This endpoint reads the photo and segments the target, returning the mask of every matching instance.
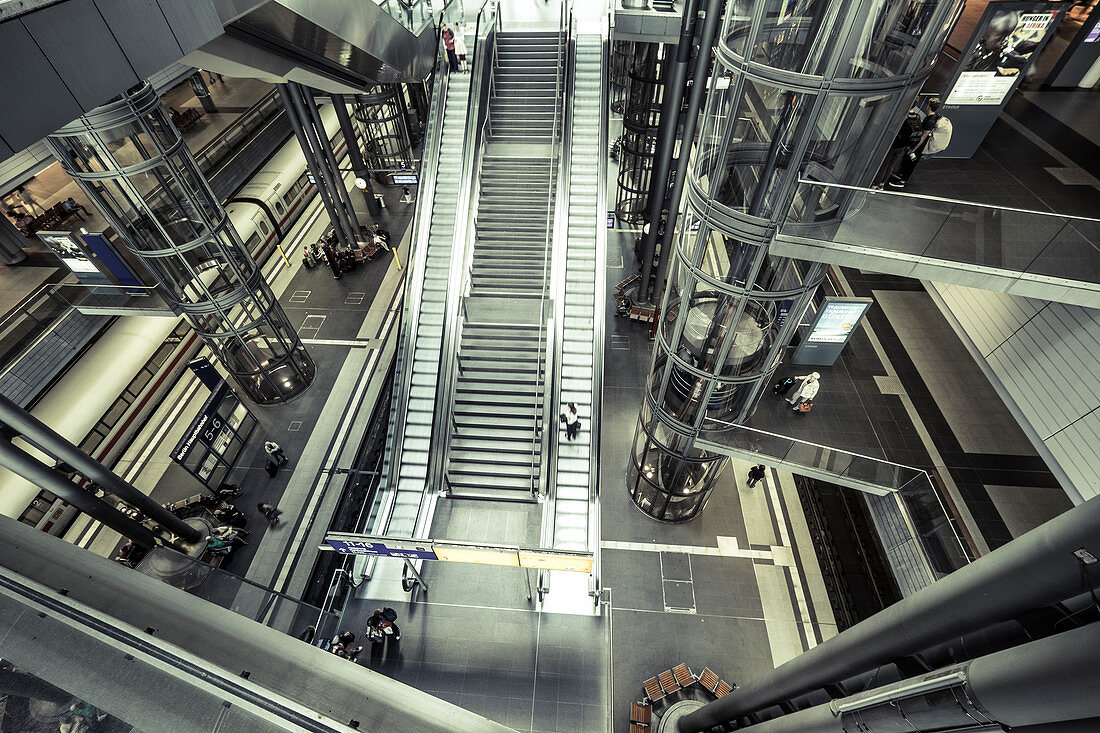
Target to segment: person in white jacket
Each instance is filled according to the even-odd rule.
[[[801,383],[798,389],[788,398],[788,402],[794,406],[794,410],[798,412],[798,405],[804,402],[812,401],[818,392],[820,385],[820,374],[816,372],[810,374],[794,378]]]

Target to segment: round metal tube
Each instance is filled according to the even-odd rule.
[[[675,60],[666,78],[660,130],[648,203],[649,211],[647,219],[650,228],[643,240],[641,273],[639,295],[645,303],[656,301],[661,295],[655,291],[650,297],[649,283],[652,272],[652,262],[655,254],[659,228],[668,186],[668,180],[678,127],[688,66],[691,56],[696,21],[698,13],[699,0],[686,0]],[[661,251],[662,259],[671,257],[671,251]]]
[[[332,95],[332,99],[339,124],[346,143],[350,162],[355,175],[366,183],[366,187],[362,192],[369,214],[374,217],[380,216],[381,208],[374,194],[370,179],[370,172],[366,165],[359,145],[359,141],[347,109],[347,100],[344,95]]]
[[[653,300],[658,303],[662,297],[670,263],[675,229],[696,128],[708,82],[708,73],[713,43],[722,14],[724,0],[708,0],[704,16],[704,22],[699,38],[700,49],[696,60],[693,86],[690,94],[674,181],[667,205],[668,215],[660,242],[662,256],[658,264],[656,279],[653,291]]]
[[[335,157],[330,140],[319,114],[316,101],[310,87],[298,85],[306,113],[312,122],[318,144],[331,172],[329,183],[334,192],[339,209],[343,210],[345,223],[349,230],[353,247],[360,237],[359,233],[360,229],[353,205],[342,173]],[[349,147],[355,142],[353,140],[348,143]]]
[[[978,725],[1005,726],[1015,732],[1021,726],[1044,726],[1051,722],[1092,719],[1100,715],[1100,665],[1096,665],[1095,650],[1100,643],[1100,624],[1094,624],[984,656],[972,661],[846,697],[745,728],[746,733],[840,733],[857,730],[867,733],[910,733],[915,730],[942,731],[969,730]]]
[[[68,502],[142,547],[151,548],[160,544],[152,531],[127,517],[38,460],[6,439],[0,439],[0,464],[17,475]],[[188,528],[192,534],[197,534],[196,530]]]
[[[1100,496],[1074,508],[850,628],[681,720],[680,733],[696,733],[819,688],[841,681],[898,658],[915,654],[930,646],[1055,603],[1081,592],[1082,566],[1073,551],[1088,547],[1094,556],[1100,553]],[[1089,575],[1100,576],[1100,566],[1085,566]]]
[[[4,396],[0,394],[0,423],[6,424],[16,431],[25,439],[50,456],[67,464],[84,477],[96,483],[106,491],[131,504],[156,522],[186,541],[197,541],[201,533],[167,510],[161,505],[89,456],[47,425]]]

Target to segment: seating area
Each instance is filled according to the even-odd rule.
[[[645,694],[644,700],[633,702],[631,706],[630,733],[646,733],[650,730],[654,705],[657,709],[658,718],[665,706],[685,697],[703,700],[723,697],[733,690],[734,686],[719,678],[715,672],[706,667],[697,677],[685,664],[681,663],[675,667],[661,672],[643,682]],[[691,694],[692,688],[697,685],[706,694]]]

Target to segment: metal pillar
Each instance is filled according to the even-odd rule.
[[[805,222],[840,221],[854,194],[833,184],[865,185],[872,179],[897,127],[931,70],[962,0],[937,3],[922,0],[902,14],[893,0],[871,7],[862,0],[812,4],[792,10],[784,0],[759,0],[748,13],[743,4],[727,3],[714,51],[715,68],[708,81],[698,76],[695,85],[709,85],[692,155],[684,149],[676,183],[683,186],[687,205],[677,239],[668,231],[668,251],[661,250],[669,276],[657,329],[651,371],[628,470],[628,488],[637,507],[664,521],[687,521],[700,514],[727,459],[696,447],[701,437],[722,443],[723,433],[749,420],[826,272],[821,264],[775,256],[770,249],[776,234]],[[653,219],[647,242],[653,243],[660,220]],[[652,264],[647,245],[642,267]],[[650,212],[659,212],[658,201],[650,201]],[[675,121],[665,120],[665,137]]]
[[[995,730],[1007,729],[1100,717],[1100,665],[1096,665],[1096,650],[1100,643],[1100,624],[1092,624],[936,671],[792,713],[741,729],[748,733],[844,733],[849,730],[864,733],[911,733],[915,731],[963,731],[986,725]],[[680,727],[681,733],[694,733],[705,729],[688,725],[689,715]]]
[[[352,248],[356,245],[357,225],[353,227],[344,208],[343,199],[335,189],[333,176],[338,174],[329,169],[328,160],[323,152],[329,141],[323,127],[319,135],[306,108],[306,103],[302,97],[300,84],[292,83],[277,85],[293,129],[299,141],[310,172],[313,177],[324,207],[328,214],[338,240],[343,247]]]
[[[163,289],[162,293],[175,311],[187,317],[195,331],[207,342],[247,398],[260,404],[278,404],[298,397],[312,382],[316,368],[251,255],[246,248],[151,85],[145,83],[117,99],[90,112],[46,138],[61,163]]]
[[[196,96],[204,110],[209,113],[218,112],[218,109],[211,96],[206,81],[202,78],[201,73],[195,73],[188,79]]]
[[[868,671],[945,641],[1065,600],[1100,582],[1100,563],[1087,565],[1074,553],[1082,548],[1100,558],[1100,496],[1085,502],[796,657],[759,678],[747,682],[733,692],[686,717],[679,727],[682,733],[703,730]]]
[[[352,242],[357,245],[361,238],[360,228],[344,177],[333,152],[331,143],[319,114],[317,103],[310,88],[302,85],[296,85],[308,119],[311,123],[321,152],[330,172],[329,183],[331,189],[347,224],[351,227]]]
[[[665,207],[667,214],[660,237],[660,256],[652,296],[653,300],[659,301],[663,298],[668,269],[672,258],[673,241],[692,147],[698,120],[706,91],[713,45],[725,0],[707,0],[704,16],[704,23],[699,36],[699,52],[696,59],[693,77],[694,81],[689,98],[673,182]]]
[[[640,41],[630,42],[631,50],[630,68],[627,73],[629,90],[624,102],[622,143],[620,147],[615,209],[617,218],[623,223],[637,225],[644,224],[654,165],[654,157],[660,125],[662,84],[661,79],[666,73],[667,56],[671,46]]]
[[[381,213],[381,208],[375,196],[371,181],[371,174],[365,163],[360,145],[359,138],[353,125],[347,107],[348,101],[344,95],[333,95],[332,99],[339,124],[347,147],[350,164],[358,182],[363,181],[362,194],[365,200],[368,212],[373,217],[378,217]]]
[[[192,541],[199,539],[199,532],[81,450],[44,423],[4,396],[0,394],[0,425],[4,425],[46,454],[65,464],[90,481],[96,484],[105,491],[134,506],[144,514],[185,540]]]
[[[31,483],[54,494],[142,547],[149,548],[162,544],[151,530],[127,517],[118,510],[102,501],[87,490],[77,485],[57,470],[46,465],[22,449],[17,447],[6,437],[0,437],[0,465]],[[187,528],[193,533],[197,530]]]
[[[0,264],[9,265],[14,265],[26,260],[26,254],[23,249],[28,241],[7,216],[3,214],[0,218]]]
[[[674,152],[688,67],[692,55],[699,0],[686,0],[674,62],[666,74],[661,122],[657,146],[654,158],[654,172],[651,179],[646,220],[650,226],[643,239],[639,297],[646,302],[650,302],[650,281],[668,185],[669,173]],[[661,253],[662,258],[667,258],[670,254],[666,251]],[[655,291],[652,297],[656,300],[661,295]]]

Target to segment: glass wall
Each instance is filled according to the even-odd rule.
[[[851,193],[827,184],[869,185],[897,129],[929,72],[962,3],[954,0],[730,0],[726,8],[686,187],[687,208],[671,264],[646,397],[636,434],[628,480],[632,498],[643,511],[668,521],[683,521],[699,514],[725,459],[694,446],[705,420],[733,427],[749,418],[826,271],[820,264],[777,257],[769,251],[773,235],[785,222],[822,223],[840,221],[857,202]]]
[[[316,369],[274,296],[151,87],[146,83],[121,99],[100,107],[60,130],[48,139],[59,160],[159,283],[172,308],[187,317],[194,328],[210,345],[247,396],[259,404],[274,404],[295,398],[311,383]]]

